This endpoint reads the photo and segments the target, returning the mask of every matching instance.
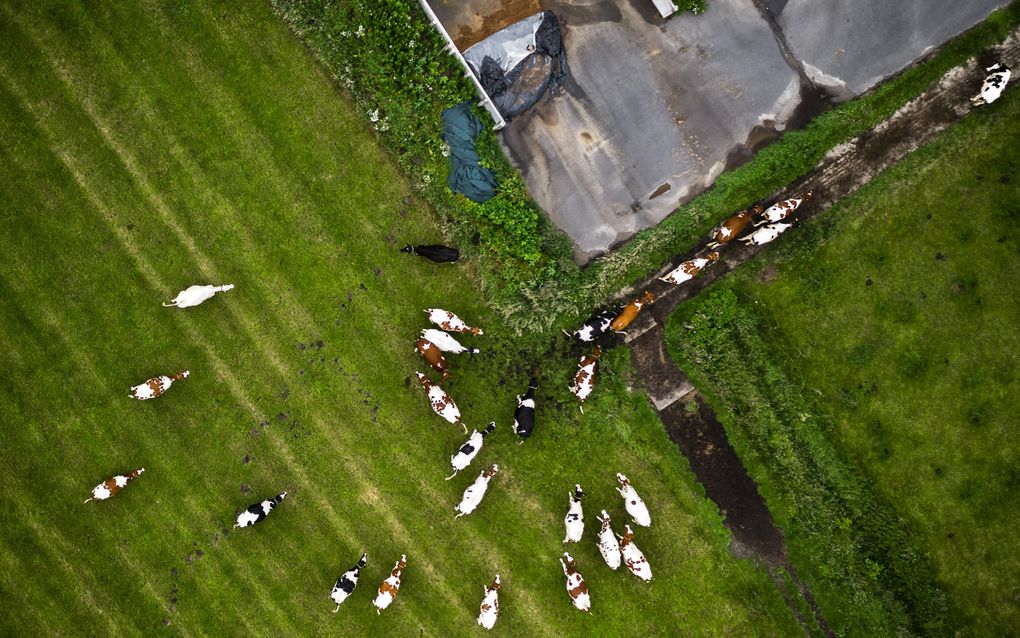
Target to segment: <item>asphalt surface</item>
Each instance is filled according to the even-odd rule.
[[[661,19],[650,0],[472,0],[468,2],[436,0],[430,4],[459,45],[476,42],[536,7],[555,11],[563,29],[571,76],[564,88],[509,124],[502,134],[503,146],[522,171],[531,193],[550,219],[574,240],[576,259],[583,264],[641,229],[656,224],[676,208],[707,188],[724,169],[749,158],[757,146],[821,108],[820,86],[837,99],[852,97],[924,55],[926,51],[984,19],[995,8],[1007,4],[1006,0],[764,0],[709,0],[706,13]]]

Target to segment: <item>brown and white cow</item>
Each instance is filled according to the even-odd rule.
[[[732,216],[723,222],[722,224],[712,231],[711,237],[712,241],[708,244],[708,248],[716,248],[731,241],[744,230],[751,221],[754,215],[762,212],[762,205],[755,205],[753,208],[744,210]]]
[[[149,379],[142,384],[131,388],[131,398],[142,400],[146,400],[155,398],[163,394],[175,381],[179,381],[186,378],[190,375],[189,371],[185,370],[171,376],[160,376]]]
[[[704,257],[699,257],[683,262],[673,270],[658,279],[662,281],[677,285],[684,283],[692,279],[699,273],[709,264],[719,259],[719,252],[714,251],[709,253]]]
[[[458,512],[454,519],[470,514],[475,510],[482,500],[486,492],[490,480],[499,470],[498,464],[493,464],[489,469],[483,470],[473,483],[464,492],[461,500],[454,510]]]
[[[613,570],[617,570],[621,563],[621,551],[618,539],[611,527],[611,520],[609,515],[606,510],[602,510],[600,515],[595,518],[601,522],[601,526],[598,536],[597,544],[599,551],[607,565]]]
[[[388,577],[381,583],[376,597],[373,603],[377,610],[377,614],[388,607],[395,599],[399,592],[401,581],[402,573],[406,565],[406,555],[402,555],[395,564]]]
[[[617,489],[624,501],[626,510],[638,525],[645,527],[650,527],[651,521],[649,512],[645,504],[626,476],[621,473],[617,473],[617,479],[620,485]]]
[[[654,302],[655,296],[652,292],[646,291],[642,296],[629,302],[614,319],[610,324],[610,328],[617,332],[622,332],[635,320],[643,307]]]
[[[579,369],[575,376],[573,385],[569,387],[570,391],[579,399],[579,408],[583,415],[583,403],[593,390],[594,386],[594,377],[595,365],[601,355],[601,350],[597,345],[591,355],[581,358],[579,365]]]
[[[197,306],[212,297],[218,292],[228,291],[234,288],[234,284],[221,285],[223,286],[201,285],[193,285],[182,291],[169,303],[161,304],[165,307],[174,307],[183,308]]]
[[[623,563],[632,574],[645,581],[650,581],[652,578],[652,572],[649,563],[641,551],[633,541],[633,532],[629,525],[625,525],[625,531],[624,535],[619,537]]]
[[[451,424],[460,424],[464,430],[465,435],[467,431],[466,425],[462,423],[459,409],[450,397],[438,384],[434,384],[423,374],[416,371],[417,378],[426,391],[432,408],[435,413]]]
[[[455,314],[446,310],[437,308],[429,308],[424,311],[428,316],[429,320],[443,330],[451,332],[470,333],[476,335],[482,335],[483,331],[479,328],[469,326]]]
[[[575,607],[580,610],[586,612],[590,612],[591,608],[590,598],[586,584],[582,576],[576,569],[576,563],[569,553],[565,552],[560,560],[563,571],[567,579],[566,584],[567,591]]]
[[[809,191],[799,197],[790,198],[775,203],[765,210],[760,221],[754,223],[755,228],[767,223],[781,222],[797,210],[802,203],[811,199],[813,193]]]
[[[87,503],[93,500],[106,500],[118,493],[131,480],[136,478],[142,474],[146,469],[140,468],[123,475],[117,475],[107,479],[95,487],[92,491],[92,496],[83,503]]]
[[[746,237],[739,238],[740,241],[746,242],[752,245],[762,246],[774,240],[785,231],[792,227],[792,223],[788,224],[780,223],[776,223],[758,229]]]
[[[499,610],[498,592],[501,587],[500,576],[496,574],[491,585],[484,587],[484,595],[483,600],[480,606],[480,612],[477,620],[477,624],[487,629],[492,629],[498,618]]]
[[[449,370],[448,363],[441,351],[437,346],[427,339],[423,337],[418,340],[415,345],[417,351],[422,355],[425,360],[432,368],[441,373],[441,383],[446,381],[449,375]]]

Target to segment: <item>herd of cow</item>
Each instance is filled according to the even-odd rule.
[[[769,243],[793,225],[784,222],[813,193],[777,201],[767,209],[758,205],[732,216],[712,231],[707,253],[684,262],[658,279],[678,286],[690,280],[720,257],[718,249],[735,239],[759,246]],[[439,383],[433,383],[424,373],[415,373],[427,394],[433,411],[451,424],[459,425],[468,433],[454,400],[439,386],[449,378],[449,364],[444,354],[477,354],[479,349],[463,346],[450,332],[481,336],[483,331],[466,323],[455,314],[439,308],[425,309],[428,319],[440,329],[423,329],[414,347],[440,376]],[[597,518],[601,526],[595,538],[600,554],[610,569],[615,570],[623,563],[632,574],[647,582],[652,579],[650,564],[635,543],[631,525],[624,525],[624,535],[614,533],[609,515],[604,508]],[[610,332],[622,333],[637,317],[643,307],[655,301],[655,294],[647,291],[618,310],[601,310],[569,335],[579,343],[594,343]],[[587,587],[573,557],[566,551],[560,560],[569,596],[577,609],[590,612],[591,602]],[[521,443],[532,434],[535,423],[535,394],[538,382],[532,378],[524,396],[517,396],[513,428]],[[590,354],[581,358],[570,391],[578,398],[580,411],[593,390],[595,367],[603,351],[597,344]],[[500,470],[494,462],[467,487],[455,509],[457,518],[471,514],[480,504],[491,480]],[[497,424],[491,422],[481,432],[475,428],[451,458],[452,479],[472,462]],[[1010,70],[999,62],[986,68],[987,74],[979,93],[971,101],[976,105],[991,103],[999,97],[1010,77]],[[616,474],[626,510],[637,525],[649,528],[651,520],[647,507],[624,474]],[[378,589],[373,603],[379,613],[396,599],[408,558],[403,554]],[[564,543],[581,541],[584,527],[581,486],[576,484],[569,497]],[[141,400],[153,399],[165,393],[175,382],[187,379],[190,371],[155,377],[131,388],[130,397]],[[164,307],[191,308],[235,286],[194,285],[184,290]],[[337,580],[329,597],[337,604],[334,613],[354,591],[369,557],[364,552],[355,565]],[[485,588],[477,623],[490,630],[499,615],[498,593],[502,585],[498,573]],[[236,517],[235,528],[249,527],[264,520],[288,494],[282,493],[249,506]],[[97,485],[85,502],[109,499],[146,470],[141,468],[113,477]],[[405,247],[402,252],[420,255],[436,262],[453,262],[459,259],[458,249],[437,245]],[[739,236],[752,222],[755,230],[745,236]]]

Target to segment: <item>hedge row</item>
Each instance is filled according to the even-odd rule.
[[[775,361],[761,332],[761,318],[751,304],[740,301],[734,291],[724,285],[685,304],[670,318],[665,335],[671,355],[715,408],[729,438],[763,494],[778,524],[784,529],[794,565],[813,592],[829,622],[839,635],[883,636],[909,634],[953,636],[953,614],[944,593],[935,584],[934,570],[923,553],[912,541],[904,523],[888,504],[882,503],[873,487],[844,460],[825,435],[834,425],[816,412],[801,390]]]

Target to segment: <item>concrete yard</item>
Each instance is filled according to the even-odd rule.
[[[825,98],[845,99],[862,92],[922,56],[926,51],[979,22],[1007,0],[901,0],[861,0],[851,3],[835,0],[710,0],[704,15],[681,14],[663,21],[650,0],[602,0],[584,3],[558,0],[473,0],[468,3],[436,0],[432,8],[462,49],[537,9],[554,10],[563,28],[571,76],[564,88],[509,124],[500,136],[508,153],[520,167],[532,195],[554,223],[572,237],[578,262],[587,262],[639,230],[658,223],[674,209],[708,187],[725,168],[747,159],[757,146],[819,111]]]

